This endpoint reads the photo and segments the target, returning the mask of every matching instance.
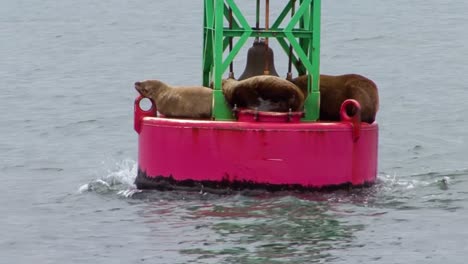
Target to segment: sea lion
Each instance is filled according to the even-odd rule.
[[[262,75],[260,76],[256,76],[240,81],[232,79],[224,79],[222,82],[222,89],[225,97],[228,103],[231,107],[257,109],[261,111],[288,112],[289,110],[294,111],[302,110],[304,102],[304,95],[296,85],[279,77],[266,75]]]
[[[189,118],[211,118],[213,90],[207,87],[195,86],[183,86],[177,87],[166,84],[158,80],[148,80],[135,83],[135,89],[143,96],[152,100],[155,104],[159,113],[160,113],[166,117]]]
[[[375,83],[366,77],[356,74],[347,74],[338,76],[326,75],[320,75],[320,120],[335,121],[340,121],[340,108],[342,103],[347,99],[353,99],[358,101],[361,106],[361,121],[369,123],[373,123],[375,120],[377,112],[379,108],[379,100],[377,87]],[[307,98],[307,75],[302,75],[292,80],[291,82],[298,86]],[[348,115],[353,115],[356,109],[347,109]]]

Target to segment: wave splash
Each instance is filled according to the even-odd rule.
[[[378,183],[381,183],[384,188],[395,190],[393,189],[398,189],[405,190],[423,187],[437,186],[442,189],[446,189],[450,186],[452,186],[459,182],[460,178],[465,177],[468,173],[468,168],[463,168],[461,169],[449,169],[445,170],[435,171],[422,172],[413,174],[405,175],[400,175],[378,174]]]
[[[79,187],[78,193],[93,192],[101,194],[112,193],[116,193],[121,196],[126,197],[131,197],[134,193],[140,192],[134,184],[135,179],[137,175],[137,171],[138,165],[136,161],[129,159],[124,160],[116,163],[114,168],[108,170],[105,176],[101,177]]]

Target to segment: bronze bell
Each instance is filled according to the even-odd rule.
[[[266,59],[268,58],[268,67],[269,75],[279,76],[276,71],[274,64],[274,57],[273,50],[269,46],[267,52],[267,46],[264,40],[260,40],[256,39],[254,42],[252,47],[248,49],[247,61],[245,69],[241,76],[240,75],[239,80],[243,80],[254,76],[263,75],[265,70]]]

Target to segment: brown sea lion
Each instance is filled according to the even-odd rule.
[[[363,76],[355,74],[348,74],[344,75],[333,76],[329,75],[320,75],[320,120],[335,121],[340,121],[340,108],[342,103],[347,99],[353,99],[358,101],[361,106],[361,121],[369,123],[373,123],[375,120],[377,112],[379,108],[379,100],[377,87],[375,83],[369,79]],[[307,75],[302,75],[292,80],[292,83],[296,84],[307,97]],[[357,110],[353,109],[347,109],[348,115],[352,115]]]
[[[304,102],[304,95],[297,86],[290,82],[279,77],[266,75],[259,76],[256,76],[240,81],[232,79],[225,79],[222,83],[222,90],[227,101],[232,107],[236,106],[240,108],[245,108],[256,109],[263,111],[286,112],[290,110],[295,111],[302,110]]]
[[[212,105],[212,98],[213,90],[207,87],[193,86],[184,86],[176,87],[168,85],[158,80],[148,80],[135,83],[135,89],[143,96],[152,100],[156,105],[158,112],[166,117],[189,118],[207,118],[211,117]]]

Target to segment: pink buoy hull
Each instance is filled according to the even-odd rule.
[[[175,119],[151,117],[153,110],[144,112],[137,109],[135,113],[135,128],[139,135],[139,146],[138,157],[139,173],[136,183],[138,188],[150,188],[144,184],[152,179],[169,179],[174,183],[191,183],[195,182],[210,183],[222,182],[224,187],[232,185],[240,186],[244,183],[253,185],[286,186],[299,186],[305,188],[321,188],[347,184],[362,185],[375,182],[377,172],[378,140],[378,124],[356,123],[348,120],[341,122],[258,122],[245,116],[240,118],[245,121],[214,121]],[[141,181],[142,176],[145,180]]]

